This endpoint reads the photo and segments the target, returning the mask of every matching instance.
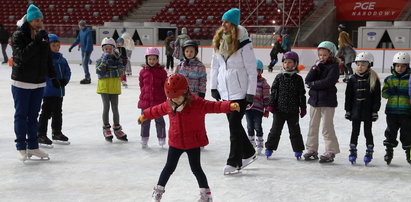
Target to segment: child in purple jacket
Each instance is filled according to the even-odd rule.
[[[259,155],[263,148],[263,140],[262,117],[268,117],[269,113],[267,109],[269,103],[269,99],[270,93],[269,94],[270,87],[266,80],[262,75],[263,71],[263,63],[258,59],[256,60],[257,66],[257,84],[256,93],[254,97],[253,103],[251,105],[247,105],[246,112],[248,135],[250,141],[254,147],[257,146],[257,151]],[[255,135],[254,131],[256,131],[257,140],[255,139]]]

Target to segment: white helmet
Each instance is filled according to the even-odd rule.
[[[399,52],[395,54],[393,58],[393,63],[396,64],[409,64],[410,62],[410,55],[408,53],[404,52]]]
[[[104,45],[113,45],[111,46],[116,47],[116,43],[114,39],[110,37],[106,37],[102,40],[101,44],[102,48]]]
[[[364,61],[368,62],[370,65],[370,67],[373,66],[374,57],[373,56],[370,52],[362,52],[358,54],[355,59],[355,62]]]

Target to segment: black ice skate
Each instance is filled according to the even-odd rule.
[[[386,160],[387,165],[391,165],[390,164],[393,158],[393,148],[391,147],[387,147],[386,150],[386,155],[384,157],[385,162]]]
[[[319,163],[330,163],[334,161],[335,155],[336,154],[329,152],[328,152],[324,153],[324,154],[320,156],[320,160]]]
[[[53,143],[47,136],[42,134],[38,134],[38,142],[41,147],[48,148],[53,148],[52,142]]]
[[[355,144],[350,144],[350,148],[349,152],[350,150],[349,161],[352,163],[350,164],[354,164],[356,163],[357,155],[357,149]]]
[[[67,145],[68,145],[71,143],[67,140],[70,140],[61,132],[53,132],[52,137],[53,143]]]
[[[409,164],[411,164],[411,148],[407,148],[405,152],[406,152],[406,159]]]
[[[312,150],[308,150],[303,156],[306,161],[314,160],[318,160],[318,152]]]

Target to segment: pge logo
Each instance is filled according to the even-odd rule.
[[[356,2],[354,7],[353,10],[361,9],[362,10],[374,10],[375,8],[376,2]]]

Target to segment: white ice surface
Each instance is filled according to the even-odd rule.
[[[120,97],[120,117],[123,128],[129,138],[129,143],[121,143],[115,139],[112,144],[104,142],[101,119],[102,105],[100,97],[96,92],[96,76],[94,72],[94,65],[90,65],[92,85],[80,85],[79,81],[83,78],[82,66],[72,64],[71,67],[73,75],[67,87],[63,105],[63,131],[70,139],[72,145],[55,145],[53,149],[43,149],[50,154],[51,160],[45,162],[31,161],[24,163],[18,160],[14,142],[13,119],[14,110],[10,86],[10,78],[11,68],[5,65],[0,66],[0,191],[0,201],[28,201],[32,202],[49,201],[150,201],[153,187],[156,183],[166,160],[167,150],[158,146],[155,130],[152,122],[151,138],[148,149],[140,149],[140,126],[135,122],[141,111],[137,107],[139,93],[138,78],[139,67],[133,67],[133,76],[128,78],[129,86]],[[224,114],[209,114],[205,120],[210,143],[202,153],[202,165],[207,177],[215,202],[257,201],[261,202],[288,201],[411,201],[411,166],[406,162],[404,152],[400,146],[395,149],[394,158],[391,165],[387,166],[383,159],[385,152],[382,144],[386,124],[384,112],[386,100],[383,100],[380,118],[373,126],[375,146],[374,158],[370,166],[365,167],[362,161],[365,150],[365,139],[362,133],[359,138],[359,147],[357,165],[351,165],[348,161],[348,148],[351,130],[351,123],[344,119],[344,99],[345,83],[337,83],[339,104],[334,120],[341,151],[332,164],[320,164],[316,162],[297,161],[294,157],[288,136],[287,126],[285,126],[278,150],[273,153],[273,158],[269,160],[262,156],[238,175],[224,176],[222,170],[226,162],[229,150],[229,136],[227,120]],[[198,186],[188,164],[187,156],[183,154],[176,170],[167,184],[163,201],[196,201],[198,197]],[[307,136],[309,117],[305,116],[300,122],[302,133],[305,141]],[[272,121],[271,117],[262,121],[266,139]],[[270,85],[278,71],[273,73],[263,72]],[[320,153],[324,151],[323,139],[320,135]],[[212,99],[208,88],[206,99]],[[388,74],[379,74],[382,80]],[[242,124],[246,127],[245,117]],[[307,72],[301,72],[304,78]]]

